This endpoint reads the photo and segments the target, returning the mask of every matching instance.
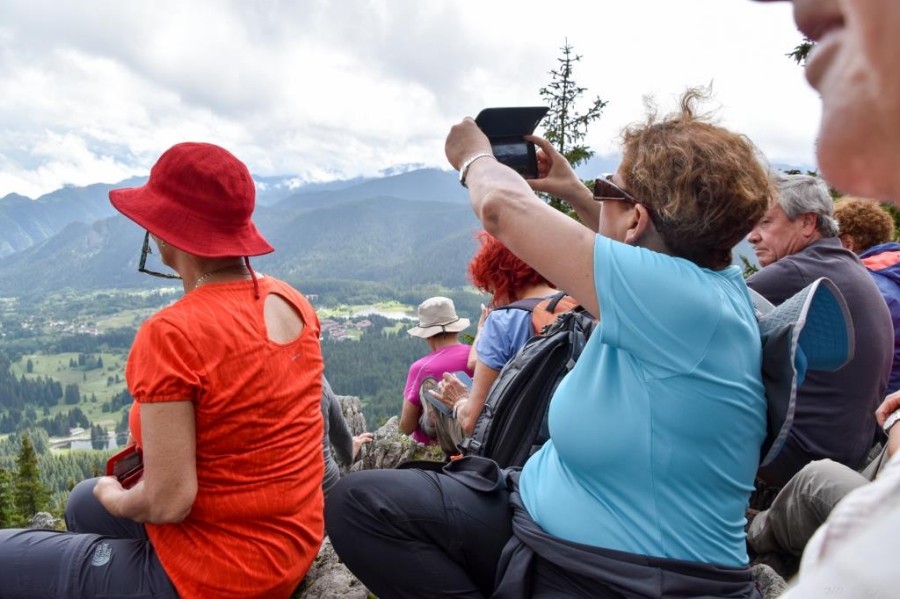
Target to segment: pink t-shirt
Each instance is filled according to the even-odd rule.
[[[416,406],[421,408],[421,401],[419,395],[419,389],[424,379],[431,377],[439,381],[445,372],[465,371],[471,377],[474,373],[467,366],[470,345],[459,343],[442,348],[423,357],[412,364],[409,370],[407,381],[403,395],[405,400]],[[434,443],[434,441],[418,427],[411,435],[414,440],[424,444]]]

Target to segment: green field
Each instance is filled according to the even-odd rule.
[[[129,309],[123,310],[114,314],[97,318],[96,323],[97,328],[102,329],[129,328],[138,328],[142,322],[155,312],[158,311],[158,308],[143,308],[139,309]]]
[[[331,307],[325,307],[317,308],[316,312],[319,318],[350,318],[362,312],[372,311],[388,313],[402,313],[412,316],[415,314],[416,306],[410,306],[394,300],[381,302],[373,304],[351,305],[341,304]]]
[[[114,353],[96,353],[90,355],[102,358],[103,367],[86,370],[82,367],[70,367],[70,360],[78,361],[79,353],[68,352],[55,354],[36,354],[26,355],[11,365],[10,372],[17,377],[25,376],[26,378],[49,377],[60,382],[63,387],[70,384],[77,384],[82,398],[78,406],[94,424],[115,428],[120,416],[120,412],[102,412],[102,405],[125,388],[124,372],[125,355]],[[50,409],[51,416],[60,411],[69,411],[73,406],[64,404],[61,400],[60,404]],[[31,359],[33,366],[31,374],[25,371],[28,359]],[[96,396],[96,402],[91,401],[92,394]],[[111,376],[112,383],[108,382]]]

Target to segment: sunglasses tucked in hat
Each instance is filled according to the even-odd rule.
[[[458,317],[452,300],[445,297],[433,297],[426,300],[418,306],[417,314],[419,321],[418,326],[412,328],[407,331],[410,335],[422,338],[427,338],[443,332],[460,332],[467,328],[471,322],[467,319]]]
[[[255,203],[255,186],[247,167],[227,150],[212,144],[188,142],[175,145],[164,153],[152,168],[148,182],[142,187],[110,190],[110,201],[117,210],[159,238],[181,250],[201,257],[226,257],[255,256],[272,252],[273,248],[258,231],[251,219]]]

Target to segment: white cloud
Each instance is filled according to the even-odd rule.
[[[784,56],[802,37],[794,31],[787,6],[762,6],[743,0],[562,0],[552,5],[534,0],[427,0],[254,0],[161,0],[151,3],[91,0],[75,3],[50,3],[38,0],[0,0],[0,76],[5,83],[0,105],[0,196],[13,191],[33,196],[69,183],[84,184],[147,172],[158,155],[174,143],[190,139],[220,143],[245,160],[256,175],[295,174],[302,180],[374,174],[399,163],[421,163],[443,166],[443,138],[452,123],[487,106],[535,104],[566,38],[584,58],[576,70],[577,83],[610,102],[601,121],[593,126],[587,141],[600,153],[614,152],[618,130],[643,115],[642,96],[652,94],[666,107],[685,86],[713,83],[723,122],[746,133],[775,161],[811,164],[819,103],[802,79],[801,69]]]

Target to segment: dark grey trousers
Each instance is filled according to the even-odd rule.
[[[341,479],[331,492],[326,507],[326,527],[333,546],[342,560],[363,583],[381,599],[427,599],[435,597],[453,597],[459,599],[478,599],[490,595],[493,589],[497,563],[504,546],[511,536],[510,510],[505,489],[489,493],[476,492],[446,475],[415,469],[401,470],[374,470],[351,473]]]
[[[0,598],[128,598],[132,599],[173,598],[178,596],[156,555],[143,525],[130,520],[112,517],[94,497],[93,490],[97,479],[88,479],[75,486],[66,505],[67,532],[26,529],[0,529]]]

